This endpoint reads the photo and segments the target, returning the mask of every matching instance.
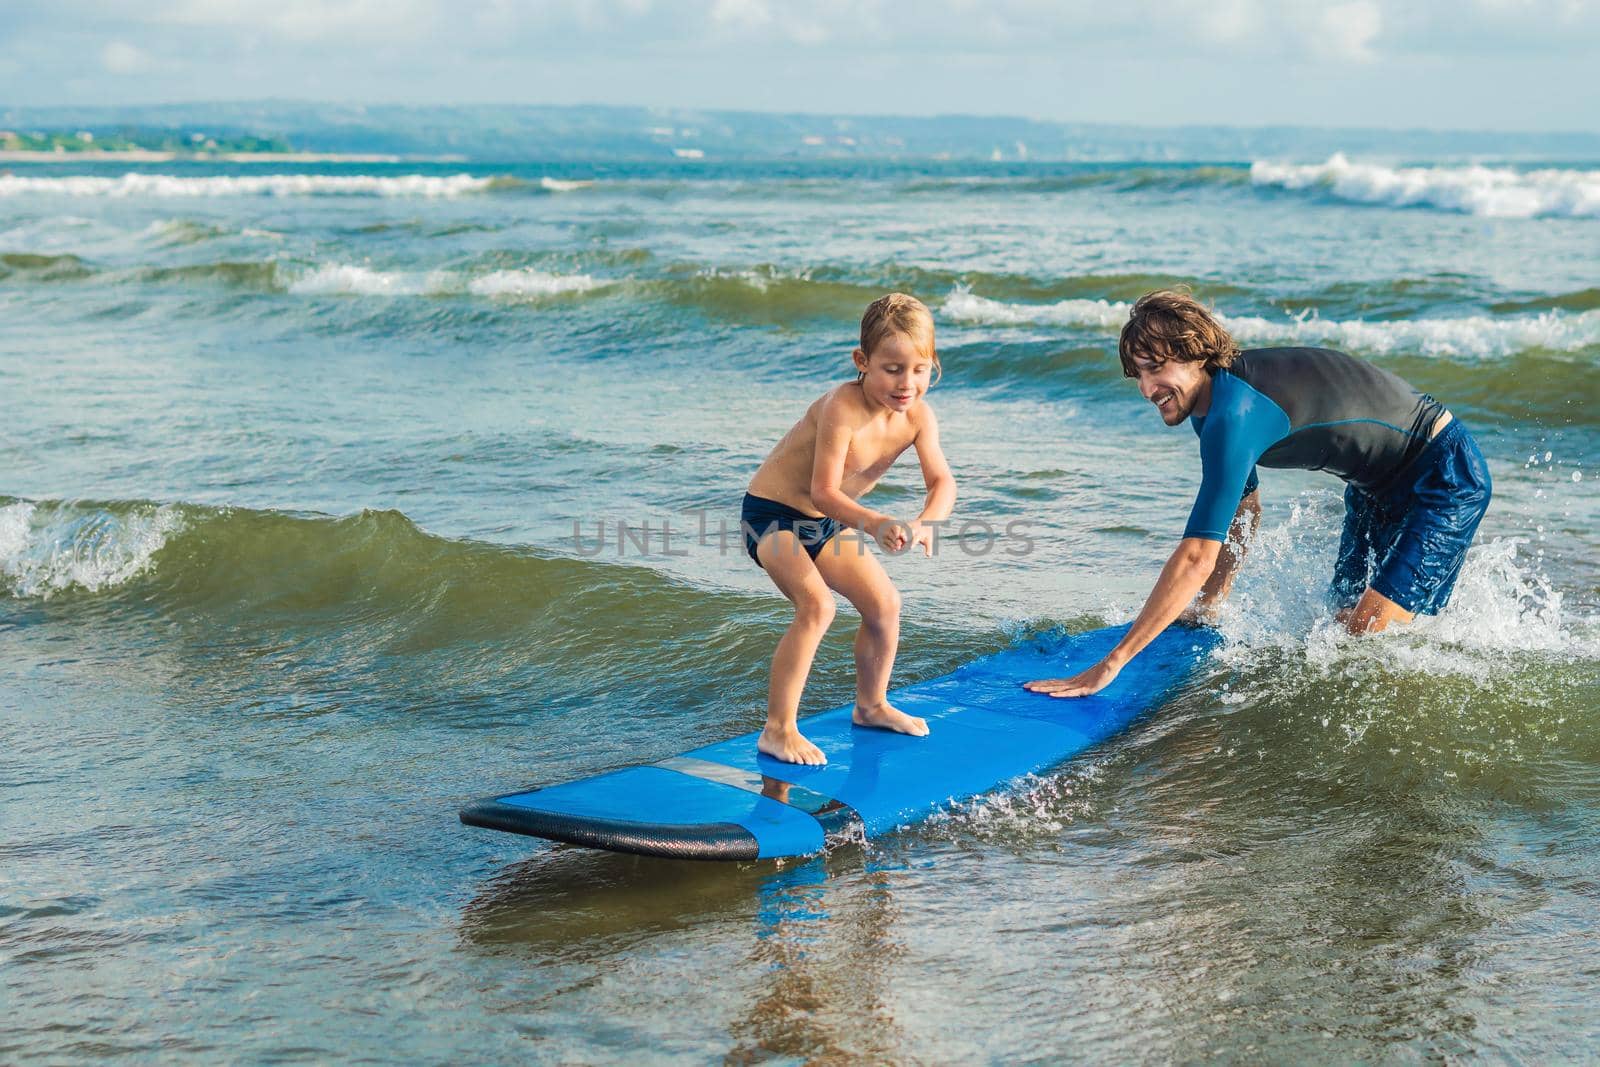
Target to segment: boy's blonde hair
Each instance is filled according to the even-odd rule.
[[[860,349],[867,358],[890,333],[901,333],[911,340],[931,359],[937,376],[943,375],[934,339],[934,322],[930,310],[919,300],[909,295],[896,292],[878,298],[867,307],[860,324]]]
[[[1231,335],[1204,306],[1184,289],[1154,291],[1140,298],[1133,306],[1119,339],[1119,356],[1125,377],[1138,377],[1134,359],[1139,356],[1161,363],[1170,361],[1203,362],[1208,372],[1228,367],[1240,351]]]

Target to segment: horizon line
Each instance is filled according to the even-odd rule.
[[[282,97],[254,97],[234,99],[218,98],[164,101],[157,103],[81,104],[68,103],[0,105],[0,115],[36,110],[123,111],[146,109],[265,106],[389,109],[405,111],[450,110],[591,110],[661,114],[733,115],[793,118],[913,121],[984,120],[1024,123],[1042,126],[1161,131],[1227,130],[1236,131],[1311,130],[1330,133],[1377,133],[1400,135],[1408,133],[1590,138],[1600,140],[1600,131],[1565,128],[1519,130],[1496,127],[1439,127],[1416,125],[1388,126],[1280,122],[1262,123],[1224,122],[1162,124],[1134,121],[1039,118],[1020,114],[964,112],[940,112],[928,114],[864,111],[815,111],[696,106],[599,103],[462,102],[427,103]]]

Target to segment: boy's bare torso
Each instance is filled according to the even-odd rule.
[[[810,494],[818,430],[823,410],[831,401],[840,407],[852,431],[839,486],[841,492],[856,500],[872,489],[903,452],[916,442],[925,405],[920,401],[906,414],[875,412],[870,408],[858,382],[849,382],[830,390],[812,404],[798,423],[780,440],[753,477],[747,490],[754,495],[781,502],[809,515],[821,515]]]

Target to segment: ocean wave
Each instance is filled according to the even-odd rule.
[[[139,280],[159,284],[215,283],[230,287],[268,291],[280,291],[284,288],[277,263],[270,261],[223,261],[174,267],[146,268],[133,273]]]
[[[20,277],[33,281],[70,281],[86,277],[93,272],[80,257],[72,254],[45,254],[8,252],[0,254],[0,279]]]
[[[169,537],[183,528],[183,515],[174,507],[140,504],[111,509],[81,505],[16,501],[0,506],[0,588],[15,597],[44,599],[69,590],[95,592],[120,586],[145,571]]]
[[[359,655],[440,656],[438,675],[479,678],[542,664],[537,678],[558,676],[572,694],[607,690],[623,678],[651,679],[653,695],[673,687],[667,678],[682,678],[682,686],[742,684],[755,707],[781,621],[769,597],[711,591],[685,585],[648,568],[619,562],[555,556],[527,547],[448,538],[426,532],[398,511],[366,511],[342,517],[178,503],[29,501],[0,497],[0,599],[56,600],[64,610],[100,616],[125,611],[171,621],[161,640],[192,631],[209,649],[223,633],[229,640],[281,649],[360,648]],[[848,637],[839,636],[831,653],[848,658]]]
[[[1310,313],[1276,320],[1257,316],[1217,316],[1240,343],[1250,345],[1328,345],[1368,354],[1417,353],[1429,356],[1491,358],[1532,350],[1575,352],[1600,344],[1600,309],[1573,313],[1555,309],[1541,313],[1501,316],[1483,315],[1377,321],[1325,319]],[[944,301],[941,314],[959,323],[1004,326],[1054,326],[1118,331],[1126,321],[1131,305],[1117,300],[1071,299],[1049,304],[1006,303],[982,297],[958,286]]]
[[[536,297],[570,293],[587,292],[607,284],[588,275],[560,275],[528,268],[501,270],[468,280],[466,290],[475,295],[490,297]]]
[[[1458,167],[1393,167],[1376,164],[1353,163],[1340,152],[1323,164],[1301,165],[1257,161],[1251,165],[1250,178],[1254,185],[1297,191],[1318,191],[1344,201],[1399,207],[1421,206],[1478,216],[1512,218],[1551,217],[1600,217],[1600,171],[1551,169],[1524,171],[1480,166]]]
[[[410,198],[451,198],[482,193],[505,187],[507,179],[459,174],[447,176],[411,175],[332,175],[298,174],[187,177],[144,173],[129,173],[116,177],[80,176],[44,177],[0,175],[0,197],[36,194],[107,198],[153,198],[343,196]],[[518,188],[526,184],[511,178]]]
[[[228,231],[218,226],[188,219],[169,219],[150,223],[140,236],[162,245],[190,245],[227,236]]]
[[[609,580],[671,583],[642,569],[542,556],[519,548],[443,538],[427,533],[398,511],[370,511],[339,517],[178,503],[0,499],[0,588],[16,598],[46,598],[67,590],[108,594],[138,583],[144,593],[165,593],[171,607],[192,607],[235,599],[254,601],[298,590],[309,595],[344,572],[354,575],[358,600],[369,605],[374,595],[396,607],[451,575],[483,581],[483,593],[520,572],[555,598],[571,589],[563,576],[592,568]],[[327,601],[337,601],[344,594],[330,591]]]
[[[189,284],[214,284],[232,288],[313,296],[345,295],[356,296],[411,297],[471,296],[507,300],[527,300],[584,294],[619,283],[584,273],[560,273],[525,267],[485,271],[442,269],[420,271],[384,270],[358,264],[332,263],[299,266],[276,259],[206,262],[167,267],[145,267],[128,270],[97,272],[78,256],[0,253],[0,279],[38,283],[74,282],[95,276],[116,284],[130,280],[158,285]]]
[[[311,269],[290,281],[287,286],[288,292],[304,295],[327,295],[340,294],[386,296],[416,295],[448,291],[451,286],[451,275],[443,271],[422,272],[386,271],[350,264],[328,264]]]
[[[1529,311],[1541,312],[1552,309],[1558,309],[1577,312],[1600,309],[1600,286],[1547,297],[1538,297],[1529,299],[1501,301],[1491,305],[1491,310],[1499,313]]]
[[[648,289],[676,304],[692,306],[726,319],[765,324],[786,324],[809,319],[829,319],[848,322],[857,321],[864,307],[885,291],[882,287],[851,281],[815,277],[812,273],[764,265],[746,269],[675,269],[672,276],[649,283]]]
[[[313,268],[288,281],[286,288],[291,293],[306,295],[427,296],[471,295],[495,298],[531,298],[584,293],[612,284],[586,275],[561,275],[530,269],[500,270],[479,276],[450,270],[418,271],[385,271],[352,264],[330,264]]]
[[[906,193],[952,193],[978,195],[1067,192],[1089,188],[1108,188],[1119,191],[1162,190],[1181,190],[1208,187],[1228,188],[1249,185],[1252,173],[1242,166],[1228,166],[1176,164],[1167,166],[1097,165],[1055,174],[973,175],[918,178],[907,181],[899,187]]]
[[[1120,328],[1127,320],[1130,304],[1099,299],[1073,298],[1046,304],[1009,303],[978,296],[962,285],[951,290],[940,310],[947,317],[961,323],[1005,326],[1048,325],[1111,328]]]

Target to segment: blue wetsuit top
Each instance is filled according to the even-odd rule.
[[[1229,367],[1214,372],[1208,413],[1190,418],[1200,439],[1202,483],[1183,536],[1225,541],[1240,500],[1258,487],[1255,466],[1329,471],[1361,489],[1380,495],[1426,446],[1430,429],[1445,407],[1430,396],[1418,392],[1399,377],[1365,361],[1333,350],[1309,348],[1273,348],[1242,351]]]

